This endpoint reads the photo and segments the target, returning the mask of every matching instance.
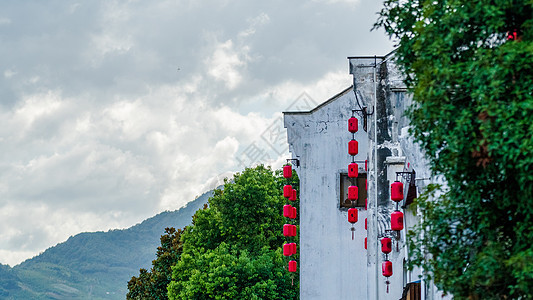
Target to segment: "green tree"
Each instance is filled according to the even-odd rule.
[[[161,236],[161,246],[157,248],[156,260],[152,261],[153,266],[150,273],[145,269],[140,269],[140,273],[138,277],[133,277],[128,283],[128,288],[127,299],[168,299],[167,294],[167,286],[171,280],[171,266],[176,264],[181,254],[182,250],[181,234],[182,230],[171,227],[165,229],[166,234]]]
[[[531,202],[533,195],[533,30],[533,2],[529,0],[482,0],[478,1],[456,0],[431,1],[411,0],[386,0],[375,27],[382,28],[399,43],[394,57],[407,75],[406,82],[413,95],[414,103],[408,114],[412,124],[411,131],[429,157],[434,174],[443,176],[446,182],[443,186],[432,186],[418,204],[423,214],[422,223],[411,234],[412,263],[423,266],[439,288],[454,295],[458,299],[533,299],[533,206]]]
[[[281,176],[281,171],[274,172],[269,168],[259,166],[235,175],[233,181],[226,181],[223,189],[215,191],[214,196],[209,199],[209,208],[197,212],[193,218],[192,226],[187,227],[182,235],[183,252],[177,264],[173,268],[172,282],[168,286],[169,299],[296,299],[299,295],[298,275],[288,273],[287,268],[288,259],[282,255],[281,247],[286,239],[282,236],[282,226],[286,221],[282,214],[283,206],[286,202],[282,195],[282,189],[287,180]],[[294,186],[298,185],[298,177],[294,175],[290,182]],[[292,204],[298,207],[298,201]]]

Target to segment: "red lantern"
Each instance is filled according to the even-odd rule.
[[[290,205],[284,205],[283,210],[283,216],[289,218],[291,218],[292,212],[292,208],[294,208]]]
[[[354,163],[350,163],[348,166],[348,177],[353,178],[359,177],[358,176],[358,164]]]
[[[404,197],[403,190],[404,190],[403,185],[403,183],[398,181],[396,181],[391,184],[391,200],[392,200],[396,202],[402,201]]]
[[[290,185],[285,185],[283,189],[283,195],[285,198],[289,198],[291,196],[292,192],[292,186]]]
[[[290,196],[288,199],[288,200],[292,201],[296,201],[297,199],[297,192],[294,188],[293,190],[292,188]]]
[[[392,267],[392,262],[387,260],[382,263],[382,272],[383,276],[388,277],[392,276],[393,272]]]
[[[353,156],[358,154],[358,142],[355,140],[351,140],[348,144],[348,153]]]
[[[291,225],[291,229],[289,230],[291,230],[290,234],[292,235],[289,235],[295,237],[297,234],[297,229],[296,225]]]
[[[365,230],[367,230],[367,218],[365,218]]]
[[[297,244],[295,243],[290,243],[291,247],[291,252],[292,254],[296,254],[297,252]]]
[[[392,250],[392,241],[390,238],[386,237],[385,237],[381,239],[381,251],[386,254],[390,253]]]
[[[348,221],[353,224],[354,222],[355,224],[358,220],[358,213],[357,209],[353,208],[350,208],[348,211]]]
[[[283,168],[283,177],[286,178],[291,178],[292,176],[292,166],[290,165],[285,165]]]
[[[349,132],[354,133],[358,131],[358,119],[354,117],[350,117],[348,121],[348,128]]]
[[[367,249],[367,237],[365,237],[364,242],[364,248]]]
[[[365,211],[367,208],[368,204],[368,200],[366,197],[365,202]]]
[[[292,254],[292,247],[290,243],[286,244],[284,244],[283,247],[283,255],[286,256],[291,256]]]
[[[394,211],[391,215],[391,230],[398,231],[403,229],[404,227],[404,216],[402,212],[398,211]]]
[[[291,261],[289,261],[288,266],[288,271],[291,272],[296,272],[297,270],[297,262],[293,260]]]
[[[356,201],[358,198],[358,187],[356,186],[349,186],[348,189],[348,200],[352,201]]]
[[[292,236],[292,225],[288,224],[284,224],[283,227],[283,235],[286,237]]]
[[[368,169],[368,160],[365,160],[365,171],[369,170]]]
[[[296,219],[297,215],[297,211],[296,207],[292,207],[291,209],[290,218],[292,219]]]

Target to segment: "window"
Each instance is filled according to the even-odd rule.
[[[340,173],[340,208],[365,207],[365,204],[367,196],[366,184],[367,174],[360,172],[357,178],[349,178],[347,173]],[[356,185],[358,188],[358,200],[354,202],[347,200],[348,192],[348,186]]]

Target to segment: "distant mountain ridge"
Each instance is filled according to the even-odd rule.
[[[214,192],[210,190],[178,210],[163,212],[127,229],[104,232],[81,233],[71,237],[66,241],[48,249],[43,253],[12,268],[6,265],[0,264],[0,299],[125,299],[127,291],[127,282],[134,276],[138,276],[140,268],[149,269],[155,257],[156,250],[160,243],[159,239],[166,227],[182,228],[191,223],[191,218],[197,210],[203,207]]]

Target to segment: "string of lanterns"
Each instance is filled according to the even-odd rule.
[[[358,199],[358,189],[357,185],[353,185],[353,178],[358,178],[358,165],[355,161],[355,157],[358,153],[358,143],[355,139],[355,134],[358,130],[358,119],[354,115],[355,110],[352,110],[352,115],[348,121],[348,130],[352,135],[352,139],[348,143],[348,152],[352,159],[351,163],[348,166],[348,175],[351,184],[348,188],[348,192],[347,199],[351,201],[352,207],[348,209],[348,222],[352,224],[351,230],[352,232],[352,241],[354,238],[354,232],[355,230],[354,225],[358,220],[358,210],[353,207],[355,203]]]
[[[404,215],[399,209],[399,202],[404,199],[404,187],[402,182],[398,181],[398,174],[405,172],[397,172],[397,177],[395,181],[391,184],[391,200],[395,202],[396,206],[395,210],[391,214],[391,227],[390,231],[395,231],[399,236],[399,231],[403,230],[404,226]],[[392,239],[386,236],[381,239],[381,250],[385,255],[385,259],[382,263],[382,275],[387,278],[386,282],[387,288],[387,292],[388,294],[390,284],[389,277],[393,275],[393,269],[392,262],[388,259],[388,255],[392,250]],[[399,251],[399,242],[396,243],[397,251]]]
[[[365,230],[367,233],[368,236],[368,229],[367,218],[365,218]],[[368,181],[369,180],[365,179],[365,187],[367,191],[367,196],[368,194]],[[364,249],[367,250],[367,237],[365,237],[364,242]],[[365,171],[368,172],[368,160],[365,160]],[[365,211],[368,207],[368,198],[366,198],[365,201]]]
[[[347,200],[351,201],[351,208],[348,209],[348,220],[352,225],[351,229],[352,233],[352,241],[354,238],[354,232],[355,230],[354,225],[358,220],[358,210],[354,207],[359,198],[359,192],[357,184],[352,183],[355,179],[356,183],[359,176],[359,165],[356,163],[361,161],[356,161],[355,157],[358,153],[358,143],[355,137],[355,133],[358,132],[358,124],[359,120],[355,117],[355,112],[360,110],[352,110],[352,116],[348,120],[348,130],[352,135],[352,139],[348,143],[348,153],[351,157],[351,163],[348,164],[348,175],[351,184],[348,188]],[[364,168],[366,173],[368,170],[368,160],[364,161],[365,166]],[[367,237],[364,238],[364,248],[367,249]],[[365,178],[365,189],[368,190],[368,182]],[[368,200],[366,197],[365,202],[365,211],[367,208]],[[367,230],[367,221],[365,218],[365,230]],[[366,131],[366,126],[362,128]],[[364,114],[365,110],[361,110]],[[365,119],[366,115],[364,115]]]
[[[296,225],[292,224],[290,220],[295,220],[297,217],[297,209],[290,204],[286,204],[283,208],[283,216],[289,219],[288,224],[284,224],[283,229],[283,235],[288,238],[296,237],[297,233],[297,229]],[[283,177],[287,179],[287,184],[283,188],[283,196],[291,202],[297,200],[297,191],[289,183],[289,179],[292,178],[292,167],[289,163],[283,167]],[[297,244],[293,242],[283,244],[283,255],[289,257],[297,253]],[[292,273],[297,272],[297,262],[293,259],[288,262],[288,271]]]

